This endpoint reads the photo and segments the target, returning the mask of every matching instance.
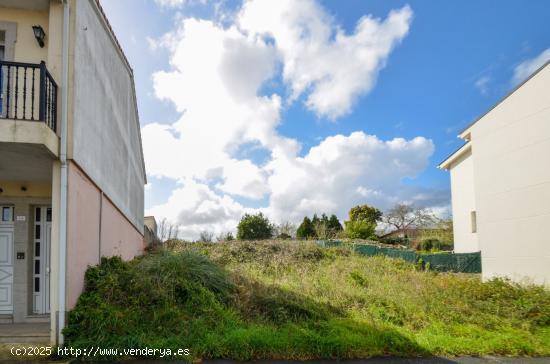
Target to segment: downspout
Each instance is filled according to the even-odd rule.
[[[62,50],[62,77],[61,96],[60,157],[60,214],[59,237],[59,290],[57,320],[58,318],[57,333],[57,342],[58,346],[63,346],[64,342],[64,337],[62,331],[65,326],[66,306],[66,272],[67,230],[67,206],[68,184],[67,157],[67,139],[68,101],[68,60],[69,56],[68,52],[69,44],[68,40],[69,34],[69,7],[68,0],[62,0],[63,4],[63,27]]]

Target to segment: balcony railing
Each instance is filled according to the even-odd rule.
[[[52,76],[48,71],[44,62],[37,64],[14,62],[0,61],[0,119],[8,119],[34,121],[40,121],[46,123],[55,133],[57,125],[57,97],[58,87]]]

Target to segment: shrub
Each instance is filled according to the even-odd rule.
[[[297,238],[303,239],[314,238],[316,237],[316,234],[314,226],[310,218],[306,216],[303,220],[301,224],[299,226],[296,233]]]
[[[408,238],[398,237],[386,237],[386,238],[379,239],[381,243],[393,245],[407,245],[409,244],[409,240]]]
[[[272,237],[274,229],[273,225],[269,222],[268,218],[264,216],[261,212],[254,215],[249,214],[245,214],[242,218],[237,227],[237,239],[244,240],[257,240],[268,239]]]
[[[367,239],[373,235],[377,224],[362,220],[357,221],[345,221],[345,230],[347,238],[356,239]]]
[[[419,242],[417,246],[417,250],[426,251],[430,251],[434,250],[437,251],[441,250],[442,246],[442,243],[437,239],[429,238],[431,239],[425,239]]]

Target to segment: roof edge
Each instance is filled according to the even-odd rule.
[[[471,142],[467,142],[450,155],[438,165],[438,168],[441,169],[450,170],[451,166],[452,163],[467,152],[471,150]]]
[[[517,85],[482,114],[473,121],[458,134],[460,136],[464,135],[469,129],[481,119],[494,109],[508,98],[535,76],[546,67],[550,64],[550,59],[541,66],[524,80]]]

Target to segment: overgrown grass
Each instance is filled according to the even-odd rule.
[[[298,359],[323,358],[362,358],[381,355],[418,356],[445,355],[550,355],[550,292],[536,286],[525,287],[501,280],[482,283],[477,275],[448,274],[420,271],[413,265],[397,259],[360,256],[345,248],[320,248],[310,243],[282,242],[234,242],[221,244],[173,244],[168,251],[152,254],[127,263],[115,258],[103,260],[99,267],[90,268],[86,275],[87,289],[70,315],[66,336],[69,346],[80,347],[190,348],[191,354],[187,359],[224,357],[241,360],[275,358]]]

